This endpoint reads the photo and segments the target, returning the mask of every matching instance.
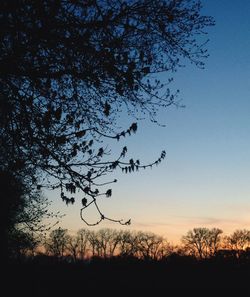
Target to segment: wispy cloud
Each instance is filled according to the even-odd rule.
[[[250,219],[244,219],[240,217],[238,218],[221,218],[209,216],[205,217],[197,216],[173,216],[168,218],[168,221],[162,222],[164,221],[160,221],[142,222],[134,221],[132,227],[134,229],[140,230],[151,231],[156,233],[165,234],[169,239],[169,237],[175,240],[179,238],[187,232],[187,231],[196,227],[205,227],[210,228],[214,227],[221,228],[226,235],[232,232],[237,229],[250,229]]]

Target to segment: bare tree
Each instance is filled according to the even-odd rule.
[[[119,235],[120,239],[118,247],[119,247],[119,252],[122,257],[133,256],[134,256],[137,249],[137,245],[136,234],[131,232],[131,231],[126,230],[122,230]]]
[[[217,228],[213,228],[209,230],[208,242],[206,243],[208,244],[209,256],[215,256],[217,252],[221,247],[222,243],[222,239],[221,234],[224,232],[221,229]]]
[[[101,255],[101,248],[100,243],[96,236],[96,233],[94,231],[90,231],[89,233],[89,237],[88,238],[90,246],[92,258],[93,256],[97,256],[100,257]]]
[[[163,238],[153,233],[138,232],[137,236],[138,240],[138,247],[139,257],[145,260],[152,259],[157,259],[158,257],[158,253],[163,244]]]
[[[56,229],[50,232],[49,237],[46,241],[45,246],[48,254],[56,257],[60,259],[64,257],[66,254],[67,248],[70,238],[68,234],[68,230],[67,229],[63,229],[59,227],[59,228]]]
[[[95,241],[98,252],[97,251],[98,256],[101,256],[105,258],[114,256],[119,242],[120,242],[120,235],[118,231],[113,229],[105,228],[106,229],[101,229],[96,232],[95,235]]]
[[[245,250],[250,247],[250,231],[245,229],[241,230],[238,230],[234,231],[231,235],[227,236],[225,236],[224,241],[224,246],[225,248],[230,250],[235,253],[236,257],[239,257],[242,253]]]
[[[210,229],[206,228],[195,228],[192,230],[188,231],[187,235],[186,235],[182,237],[182,241],[184,248],[186,252],[199,258],[200,259],[208,258],[209,257],[214,256],[219,247],[221,240],[220,234],[222,233],[222,230],[215,228]]]
[[[162,242],[161,240],[159,247],[158,245],[156,256],[155,254],[155,259],[160,260],[161,260],[165,259],[176,251],[178,246],[175,246],[169,243],[169,242],[166,238],[162,238]]]
[[[66,248],[69,252],[72,257],[74,262],[76,262],[78,258],[79,251],[80,245],[80,240],[78,236],[69,236],[68,239],[67,246]]]
[[[111,237],[107,244],[108,252],[109,257],[112,257],[117,255],[118,253],[118,246],[120,242],[121,238],[120,236],[120,232],[116,230],[109,229],[111,233]]]
[[[88,256],[89,244],[90,231],[86,229],[81,229],[77,232],[77,236],[79,243],[78,257],[82,260],[86,258]]]

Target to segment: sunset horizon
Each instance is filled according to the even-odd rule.
[[[0,174],[2,234],[1,242],[5,276],[11,284],[6,290],[8,296],[20,295],[37,297],[51,294],[55,297],[90,292],[92,296],[114,292],[141,295],[151,292],[155,297],[170,289],[204,288],[208,290],[242,288],[249,293],[250,261],[250,15],[250,0],[216,0],[62,0],[16,1],[2,0],[0,6],[1,33],[0,38]]]

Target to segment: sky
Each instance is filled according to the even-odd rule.
[[[159,234],[167,238],[170,242],[177,243],[186,232],[194,227],[221,228],[227,235],[238,229],[250,229],[250,40],[250,0],[203,0],[203,14],[214,17],[216,25],[208,30],[209,43],[207,47],[210,55],[203,70],[187,63],[185,68],[179,69],[174,75],[174,80],[171,89],[180,89],[179,98],[186,108],[177,108],[173,106],[159,112],[158,121],[167,127],[161,127],[148,121],[139,121],[137,133],[119,144],[122,147],[126,145],[134,159],[138,158],[146,163],[156,160],[164,148],[167,154],[166,159],[158,167],[130,174],[117,173],[109,178],[117,178],[118,182],[114,184],[112,197],[100,199],[100,205],[105,215],[118,219],[131,219],[132,225],[124,227],[110,222],[104,222],[96,227],[90,227],[94,230],[107,227],[120,229],[139,230]],[[80,199],[72,206],[65,206],[55,192],[45,192],[46,196],[53,201],[51,209],[59,209],[65,216],[58,225],[73,232],[86,227],[79,217]],[[85,216],[94,223],[97,218],[93,210],[88,209]],[[161,78],[168,79],[169,73]]]

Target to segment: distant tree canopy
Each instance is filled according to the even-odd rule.
[[[101,229],[95,232],[85,229],[80,229],[76,235],[69,235],[67,229],[58,228],[50,232],[49,236],[46,240],[45,245],[45,250],[47,255],[60,258],[61,259],[68,256],[72,257],[73,261],[82,260],[93,257],[109,258],[117,256],[124,258],[129,257],[134,257],[145,260],[160,260],[167,256],[172,252],[173,248],[166,239],[153,233],[137,231],[131,232],[127,230]]]
[[[230,260],[239,260],[243,263],[250,263],[250,230],[237,230],[227,236],[222,236],[223,232],[220,228],[207,228],[201,227],[190,230],[182,237],[182,241],[177,245],[170,244],[167,239],[154,233],[142,231],[120,230],[106,228],[97,230],[81,229],[75,234],[69,233],[67,229],[57,228],[50,232],[38,249],[35,249],[34,255],[40,255],[43,253],[59,260],[65,260],[76,261],[94,258],[110,258],[117,257],[125,259],[131,258],[135,258],[143,260],[152,260],[156,261],[167,260],[167,262],[178,261],[178,259],[186,259],[191,261],[195,259],[202,261],[207,259]],[[244,245],[230,244],[235,241],[236,236],[238,242],[244,242]],[[23,255],[28,254],[25,250]]]
[[[180,1],[142,0],[121,1],[113,0],[94,1],[90,0],[52,0],[34,1],[24,0],[10,1],[2,0],[0,6],[1,33],[0,64],[0,144],[1,148],[0,163],[0,171],[8,177],[9,171],[15,176],[26,176],[31,170],[33,185],[61,188],[61,197],[67,204],[75,201],[74,194],[78,188],[83,191],[81,218],[88,224],[83,215],[84,209],[93,203],[101,217],[94,225],[108,218],[101,211],[96,201],[97,196],[103,195],[110,197],[112,193],[111,188],[101,192],[99,178],[119,168],[125,172],[129,172],[157,164],[166,156],[164,150],[159,158],[150,164],[142,165],[139,160],[125,160],[127,147],[116,157],[109,158],[109,149],[102,144],[105,138],[117,140],[137,131],[137,124],[133,123],[123,131],[117,131],[117,121],[120,112],[124,110],[133,115],[148,114],[150,119],[154,122],[158,109],[176,104],[175,97],[168,88],[172,73],[187,59],[199,67],[203,67],[203,58],[208,57],[201,36],[207,27],[213,25],[213,18],[201,15],[201,1],[178,0]],[[169,72],[169,81],[161,83],[153,74]],[[49,176],[49,184],[39,179],[40,174]],[[124,225],[131,221],[114,220]]]

